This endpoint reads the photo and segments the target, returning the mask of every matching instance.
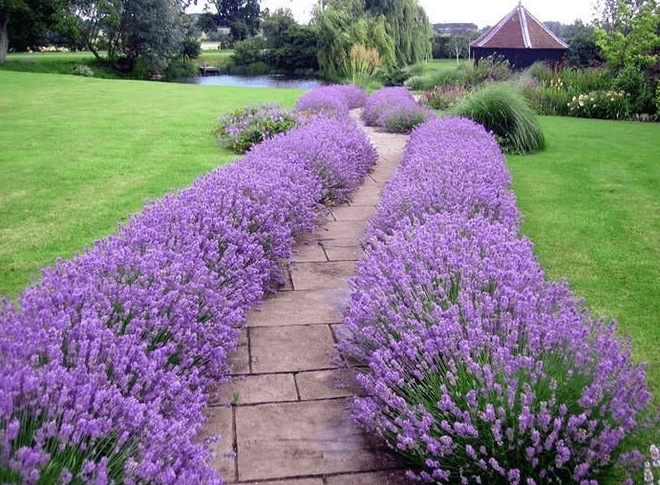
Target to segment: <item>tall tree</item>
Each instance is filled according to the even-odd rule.
[[[255,34],[259,31],[261,13],[258,0],[211,0],[207,3],[214,8],[216,12],[208,11],[206,17],[212,19],[217,27],[229,27],[234,40],[243,40]]]
[[[134,61],[139,58],[143,60],[147,69],[151,71],[159,71],[165,68],[171,59],[182,52],[187,30],[184,21],[183,9],[191,3],[186,0],[72,0],[73,4],[71,11],[76,23],[75,28],[76,34],[81,43],[100,59],[98,44],[102,37],[107,46],[108,58],[118,66],[128,69],[132,68]]]
[[[599,28],[595,28],[596,42],[604,54],[609,65],[616,70],[631,66],[639,68],[655,64],[660,57],[657,52],[660,47],[660,37],[658,33],[660,21],[660,9],[653,0],[649,0],[641,8],[636,11],[623,1],[619,1],[619,7],[617,11],[618,24],[615,30],[609,31]]]
[[[419,4],[418,0],[365,0],[365,9],[367,13],[374,15],[384,15],[390,28],[390,33],[393,39],[397,62],[400,66],[413,64],[429,58],[431,53],[432,27],[424,10]]]
[[[38,38],[40,34],[52,26],[58,25],[66,15],[68,0],[0,0],[0,63],[4,62],[9,45],[10,32],[13,32],[13,37],[20,40],[22,45],[32,48],[33,40]]]

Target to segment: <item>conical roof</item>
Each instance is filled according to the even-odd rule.
[[[568,45],[561,40],[519,3],[514,9],[499,22],[496,26],[474,41],[469,45],[473,47],[520,49],[567,49]]]

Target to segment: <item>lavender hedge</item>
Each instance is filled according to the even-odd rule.
[[[379,126],[387,128],[390,132],[408,133],[414,128],[433,116],[431,111],[419,105],[409,91],[402,87],[387,87],[375,91],[368,99],[364,106],[362,113],[362,120],[368,126]]]
[[[207,463],[209,457],[205,447],[192,440],[203,421],[209,383],[228,380],[227,353],[236,348],[239,329],[248,311],[278,275],[277,260],[289,257],[296,236],[313,228],[319,202],[343,199],[364,177],[377,155],[361,130],[345,121],[320,117],[258,146],[240,160],[197,180],[190,188],[151,203],[112,236],[97,242],[83,253],[43,271],[42,281],[22,292],[16,302],[4,300],[0,308],[0,482],[5,483],[92,483],[215,484],[223,481]]]
[[[296,107],[297,111],[306,111],[314,113],[322,113],[328,115],[339,115],[343,116],[348,114],[349,110],[364,106],[367,99],[366,93],[360,88],[354,85],[338,85],[323,86],[309,91],[299,98]]]
[[[630,347],[615,336],[614,325],[592,318],[563,282],[547,282],[527,239],[519,236],[516,203],[508,188],[510,181],[496,143],[481,126],[467,120],[446,118],[430,121],[411,134],[402,165],[391,180],[368,232],[368,252],[351,284],[352,293],[338,350],[368,363],[368,370],[358,377],[366,396],[356,399],[353,414],[356,423],[380,435],[412,464],[409,476],[426,482],[519,484],[564,483],[592,484],[616,462],[622,440],[639,426],[649,400],[643,368],[630,362]]]

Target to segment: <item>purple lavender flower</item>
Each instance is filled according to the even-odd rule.
[[[402,164],[384,191],[379,209],[367,230],[367,254],[350,283],[352,292],[338,349],[369,366],[358,378],[366,394],[356,399],[353,417],[360,426],[388,439],[392,447],[420,466],[411,476],[433,479],[434,473],[453,484],[462,481],[496,483],[588,482],[615,462],[624,436],[639,428],[649,397],[642,367],[631,362],[629,345],[616,337],[614,325],[591,318],[564,283],[547,281],[527,239],[519,236],[519,214],[509,188],[510,178],[495,140],[483,128],[467,120],[447,118],[429,121],[415,130],[408,141]]]
[[[301,234],[314,228],[320,202],[346,199],[364,178],[376,155],[361,128],[345,121],[320,117],[255,147],[242,159],[195,181],[191,187],[151,203],[119,229],[118,234],[99,241],[71,260],[63,260],[43,271],[41,282],[23,291],[16,302],[4,301],[0,304],[0,467],[26,483],[61,481],[89,483],[219,484],[223,481],[209,465],[209,451],[193,440],[203,421],[209,383],[228,381],[227,353],[236,348],[239,329],[249,310],[277,280],[277,260],[290,257],[293,244]]]

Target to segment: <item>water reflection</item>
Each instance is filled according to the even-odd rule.
[[[227,86],[257,87],[276,88],[311,89],[328,84],[324,81],[316,79],[289,78],[281,75],[246,76],[230,75],[217,75],[215,76],[198,76],[180,79],[178,82],[204,85]]]

